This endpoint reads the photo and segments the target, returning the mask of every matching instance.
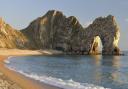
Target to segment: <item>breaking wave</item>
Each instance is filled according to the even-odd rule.
[[[64,80],[59,78],[55,78],[50,76],[40,76],[36,74],[31,73],[31,74],[23,72],[25,71],[20,70],[16,70],[15,68],[7,66],[9,69],[17,72],[24,75],[25,76],[31,78],[35,80],[37,80],[44,83],[58,87],[65,89],[111,89],[109,88],[105,88],[101,86],[93,85],[95,84],[82,83],[76,82],[71,79],[69,80]]]

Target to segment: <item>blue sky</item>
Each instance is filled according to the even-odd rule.
[[[62,11],[66,16],[70,16],[71,15],[76,16],[82,25],[85,25],[91,22],[96,18],[100,16],[106,16],[110,14],[114,15],[116,18],[121,29],[120,32],[121,32],[121,36],[119,45],[122,50],[128,50],[128,40],[127,42],[128,34],[128,30],[127,32],[128,26],[128,0],[0,0],[0,17],[4,18],[4,20],[15,28],[17,29],[21,29],[27,27],[30,22],[40,16],[42,16],[49,10],[53,9]]]

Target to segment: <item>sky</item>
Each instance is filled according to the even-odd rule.
[[[122,50],[128,50],[128,30],[127,32],[128,26],[128,0],[0,0],[0,17],[2,17],[6,22],[12,26],[17,29],[22,29],[27,27],[31,21],[32,21],[38,17],[42,16],[49,10],[53,10],[53,9],[61,11],[68,17],[69,16],[76,16],[80,23],[84,26],[88,25],[90,23],[96,18],[100,16],[106,16],[110,14],[115,16],[119,26],[120,26],[121,37],[120,38],[119,46],[121,49]]]

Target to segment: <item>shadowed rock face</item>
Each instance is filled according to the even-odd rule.
[[[27,36],[31,43],[35,45],[33,48],[36,49],[46,49],[44,48],[50,49],[54,49],[66,51],[71,51],[79,48],[81,44],[80,43],[81,39],[80,38],[81,33],[83,29],[78,20],[73,16],[68,17],[68,19],[64,14],[63,16],[62,12],[52,10],[48,12],[44,15],[44,16],[37,19],[30,24],[26,29],[22,30],[23,33]]]

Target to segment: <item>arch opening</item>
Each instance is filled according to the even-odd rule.
[[[90,54],[101,54],[102,52],[102,46],[103,48],[101,38],[99,36],[95,36],[92,43],[90,51]]]

